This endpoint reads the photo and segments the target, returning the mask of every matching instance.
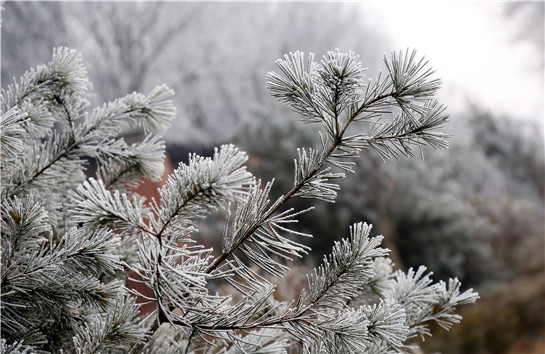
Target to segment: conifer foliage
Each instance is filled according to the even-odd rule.
[[[81,59],[72,49],[56,48],[49,64],[34,68],[1,92],[1,136],[1,349],[2,353],[61,352],[94,353],[169,353],[173,352],[276,353],[299,351],[309,353],[376,353],[409,351],[409,339],[430,334],[426,325],[432,320],[447,329],[462,319],[453,312],[460,305],[474,302],[479,296],[471,290],[461,292],[458,279],[433,284],[425,267],[394,272],[387,250],[380,247],[382,236],[370,237],[371,225],[359,222],[349,228],[348,237],[336,242],[330,254],[324,257],[321,265],[308,275],[308,286],[298,297],[286,302],[275,299],[274,278],[286,276],[291,261],[310,252],[299,238],[308,236],[295,228],[298,216],[311,210],[294,210],[285,205],[290,199],[301,197],[334,203],[339,187],[334,181],[354,170],[360,150],[371,149],[384,159],[415,155],[420,146],[446,147],[446,135],[440,131],[448,118],[443,106],[433,98],[440,84],[426,62],[411,51],[395,53],[385,60],[387,73],[374,80],[365,80],[365,70],[354,53],[329,52],[318,62],[312,54],[292,53],[277,61],[279,73],[268,73],[267,86],[273,97],[291,106],[305,122],[320,125],[321,149],[301,148],[295,152],[294,186],[275,201],[269,195],[274,183],[257,180],[245,167],[247,155],[232,145],[223,145],[210,157],[191,155],[188,164],[181,163],[159,191],[160,199],[147,201],[133,191],[142,179],[159,180],[163,172],[164,143],[158,138],[175,116],[170,89],[159,85],[147,95],[133,93],[89,111],[89,81]],[[228,212],[220,249],[208,249],[199,243],[197,221],[221,208]],[[134,274],[154,292],[145,298],[157,307],[147,318],[140,318],[136,292],[124,286],[127,275]],[[123,128],[138,126],[147,134],[140,142],[128,145],[121,135]],[[97,171],[89,171],[91,159],[97,163]]]

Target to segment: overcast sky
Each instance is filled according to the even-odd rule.
[[[401,48],[411,47],[426,55],[445,83],[439,98],[448,105],[451,112],[457,111],[457,107],[465,107],[464,100],[474,102],[498,114],[543,121],[544,101],[543,43],[532,41],[529,37],[536,32],[543,31],[543,24],[525,23],[521,25],[520,21],[543,20],[543,4],[535,3],[535,13],[522,12],[510,19],[506,19],[504,3],[496,2],[394,2],[385,1],[361,4],[364,6],[370,6],[377,10],[376,22],[389,30],[394,46]]]

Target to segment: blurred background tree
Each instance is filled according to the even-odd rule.
[[[174,166],[191,152],[205,154],[221,143],[234,142],[253,157],[248,166],[255,174],[265,179],[276,176],[274,193],[292,184],[292,169],[297,145],[314,146],[320,142],[289,118],[293,114],[272,101],[265,88],[265,72],[272,69],[274,60],[289,51],[299,50],[320,53],[336,48],[360,53],[363,64],[374,69],[382,66],[375,59],[395,48],[396,29],[387,29],[370,6],[353,3],[260,3],[98,2],[24,2],[6,1],[2,12],[1,71],[2,86],[36,64],[47,61],[54,46],[70,46],[82,53],[91,74],[97,104],[134,90],[148,92],[155,84],[164,82],[174,89],[179,118],[166,134],[168,152]],[[357,176],[341,181],[342,189],[335,206],[323,203],[305,217],[301,231],[335,235],[340,227],[362,219],[376,225],[373,232],[383,234],[399,269],[425,263],[438,280],[457,275],[465,286],[475,286],[483,298],[463,313],[464,321],[444,338],[439,331],[422,346],[427,351],[475,353],[488,352],[540,352],[545,345],[545,245],[543,109],[522,120],[516,112],[524,103],[513,100],[510,112],[498,112],[474,97],[470,87],[474,77],[467,77],[467,102],[448,109],[452,113],[450,129],[454,136],[449,151],[422,151],[426,159],[383,163],[371,154],[363,154]],[[499,3],[473,6],[490,7],[495,20],[510,31],[505,46],[527,46],[532,54],[522,66],[543,81],[543,33],[544,3]],[[212,245],[219,238],[223,225],[207,219],[202,225]],[[329,250],[334,239],[316,239],[307,241],[319,255]],[[506,81],[504,91],[523,90],[526,96],[543,96],[541,80],[541,92],[533,92],[530,85],[521,87]],[[459,63],[451,63],[458,76],[465,74]],[[266,153],[273,147],[283,153],[271,156]],[[305,208],[305,200],[296,200],[298,208]],[[517,70],[514,66],[502,68],[506,73]],[[433,28],[428,31],[442,31],[446,28]]]

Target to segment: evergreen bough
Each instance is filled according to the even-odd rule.
[[[300,197],[334,202],[339,187],[334,181],[352,170],[361,149],[374,149],[382,159],[415,156],[420,146],[446,147],[446,135],[440,131],[448,118],[443,106],[433,98],[440,84],[426,62],[411,51],[395,53],[385,60],[387,74],[368,82],[356,54],[330,51],[318,63],[311,54],[291,53],[276,61],[281,73],[268,73],[267,86],[273,97],[291,106],[305,122],[321,125],[321,149],[298,148],[292,188],[275,201],[269,197],[273,182],[261,182],[245,169],[247,155],[232,145],[223,145],[210,157],[191,155],[188,164],[181,163],[159,191],[160,199],[147,201],[133,190],[144,179],[158,181],[163,173],[164,143],[157,137],[173,119],[172,91],[161,85],[146,95],[134,93],[87,112],[90,83],[80,57],[72,49],[56,48],[50,63],[33,69],[1,92],[1,263],[1,353],[63,352],[90,353],[171,353],[175,352],[276,353],[299,351],[309,353],[379,353],[408,351],[411,337],[430,335],[427,325],[431,320],[448,329],[462,318],[453,312],[458,305],[474,302],[479,296],[471,290],[461,292],[459,280],[433,283],[425,267],[394,272],[386,249],[379,247],[383,236],[369,237],[371,226],[361,222],[349,227],[349,237],[336,242],[331,253],[308,277],[308,288],[288,303],[274,299],[274,277],[286,276],[289,260],[306,255],[310,249],[296,240],[307,235],[292,228],[298,216],[310,210],[292,210],[285,205],[290,199]],[[228,214],[220,250],[208,249],[198,243],[197,221],[222,207]],[[156,305],[156,310],[141,320],[135,290],[126,288],[125,279],[134,273],[154,294],[146,299]],[[147,134],[143,140],[129,146],[122,137],[123,128],[138,126]],[[96,161],[97,171],[90,171],[90,161]]]

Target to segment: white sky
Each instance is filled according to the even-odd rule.
[[[443,87],[439,98],[448,105],[451,112],[463,109],[468,101],[477,103],[497,114],[543,121],[544,103],[544,80],[542,62],[534,47],[528,42],[514,42],[514,23],[506,21],[502,14],[502,5],[497,2],[395,2],[383,1],[362,4],[375,8],[378,13],[377,23],[388,29],[395,46],[401,49],[408,47],[415,48],[429,59],[443,81]]]

